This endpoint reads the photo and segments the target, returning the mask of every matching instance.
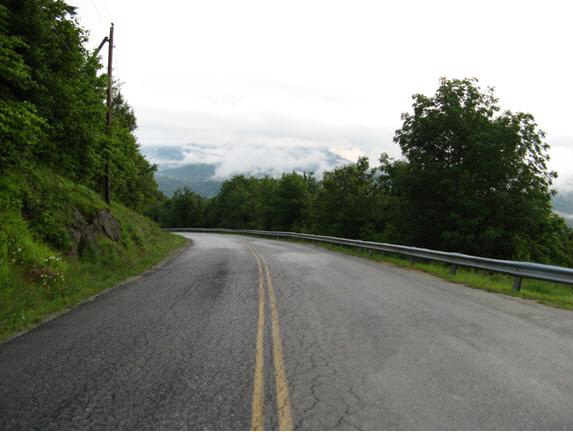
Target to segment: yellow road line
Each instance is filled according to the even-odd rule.
[[[273,349],[273,354],[275,374],[275,380],[277,407],[279,422],[279,429],[282,431],[289,431],[293,429],[293,425],[289,398],[288,381],[286,375],[283,357],[282,343],[281,339],[278,313],[275,295],[273,287],[271,274],[264,257],[260,256],[265,272],[266,277],[271,309],[271,314]]]
[[[256,345],[255,370],[252,403],[252,409],[251,430],[260,431],[265,429],[265,424],[264,407],[265,403],[264,388],[264,337],[265,315],[265,296],[263,271],[261,262],[258,256],[253,250],[249,248],[257,260],[259,279],[258,294],[259,292],[259,312]]]

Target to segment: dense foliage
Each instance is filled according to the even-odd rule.
[[[193,226],[298,231],[369,240],[390,242],[505,259],[514,259],[573,266],[573,231],[551,209],[552,181],[556,174],[547,170],[548,146],[532,115],[523,113],[501,112],[492,89],[482,90],[475,80],[443,80],[434,96],[414,95],[413,113],[403,114],[403,127],[396,132],[395,140],[401,147],[405,159],[396,161],[383,154],[377,166],[371,167],[367,158],[361,158],[356,162],[324,173],[321,180],[307,174],[289,173],[277,179],[236,176],[224,182],[218,196],[205,200],[187,189],[166,201],[151,215],[164,226]]]
[[[135,209],[141,210],[157,192],[157,186],[153,178],[154,168],[141,155],[133,132],[136,126],[135,116],[116,86],[114,90],[113,128],[109,132],[105,126],[105,88],[107,76],[97,74],[101,67],[100,60],[85,48],[87,36],[74,17],[74,8],[59,0],[5,0],[0,6],[0,173],[26,167],[45,166],[73,180],[78,181],[95,190],[101,190],[105,159],[110,156],[112,176],[112,197]]]
[[[413,243],[436,249],[454,250],[496,256],[540,260],[555,259],[544,244],[556,231],[561,233],[552,217],[550,186],[556,174],[547,170],[548,144],[543,141],[544,133],[539,131],[531,114],[506,112],[501,113],[492,89],[482,92],[473,80],[442,80],[435,96],[430,98],[419,94],[414,96],[414,114],[403,114],[403,127],[396,132],[395,138],[408,162],[407,171],[396,184],[399,193],[408,204],[402,213],[403,222],[409,227],[410,238]]]
[[[109,207],[98,194],[81,184],[57,175],[49,168],[37,168],[33,170],[13,170],[0,177],[0,341],[14,332],[38,323],[42,317],[73,305],[85,298],[93,295],[119,281],[142,271],[163,258],[175,248],[180,247],[186,242],[183,238],[167,234],[146,217],[115,202]],[[97,215],[103,212],[112,215],[119,229],[119,239],[111,237],[103,232]],[[107,217],[107,226],[113,228],[112,220]]]
[[[109,131],[105,125],[105,77],[99,59],[86,49],[87,34],[76,22],[74,9],[62,0],[4,0],[0,6],[0,175],[46,168],[97,191],[102,191],[105,160],[111,160],[112,198],[136,210],[144,210],[164,226],[198,226],[303,231],[336,236],[385,241],[500,258],[522,259],[573,266],[573,231],[551,210],[552,182],[556,174],[547,170],[548,146],[532,115],[519,112],[501,111],[492,89],[481,90],[476,80],[442,80],[434,96],[414,95],[412,112],[403,114],[403,124],[393,138],[400,146],[405,159],[394,161],[383,154],[377,166],[371,167],[367,158],[325,173],[320,180],[307,173],[288,173],[279,178],[236,176],[224,182],[218,196],[208,200],[185,188],[167,199],[158,190],[153,177],[155,170],[140,153],[134,133],[137,118],[116,85],[113,92],[113,127]],[[58,232],[51,232],[44,210],[26,216],[51,243],[66,242]],[[0,202],[12,211],[27,213],[28,197],[0,191]]]
[[[106,128],[106,75],[101,73],[100,60],[84,47],[87,37],[74,18],[74,9],[61,0],[2,0],[0,7],[0,340],[41,320],[44,316],[66,308],[148,267],[182,244],[185,239],[162,232],[152,221],[137,213],[161,196],[153,177],[155,168],[141,156],[134,132],[136,125],[135,115],[116,85],[113,91],[113,127]],[[112,205],[102,201],[104,170],[107,158],[111,163]]]

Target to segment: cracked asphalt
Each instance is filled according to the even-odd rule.
[[[0,429],[217,429],[246,430],[251,428],[259,303],[259,269],[251,248],[266,261],[274,288],[293,428],[307,430],[402,429],[573,430],[573,313],[445,282],[426,274],[330,252],[312,246],[231,235],[185,233],[195,244],[154,272],[104,294],[66,314],[0,346]],[[271,328],[272,314],[267,304],[263,340],[264,428],[277,430],[279,422],[273,348],[276,340]]]

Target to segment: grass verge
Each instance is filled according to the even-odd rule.
[[[62,178],[45,169],[37,169],[26,172],[9,173],[0,178],[0,292],[0,342],[17,333],[33,327],[42,322],[47,316],[64,311],[125,279],[138,274],[153,266],[187,243],[185,238],[162,231],[154,222],[134,211],[115,203],[110,207],[92,190]],[[75,214],[79,212],[88,220],[99,211],[109,209],[120,227],[120,238],[117,242],[102,233],[98,234],[84,247],[80,256],[69,256],[69,250],[73,240],[69,228]]]
[[[419,261],[412,263],[409,259],[393,254],[381,254],[374,251],[370,254],[366,251],[357,248],[340,246],[328,243],[313,242],[295,239],[288,239],[288,241],[315,245],[331,251],[364,258],[372,261],[389,263],[404,268],[420,270],[454,283],[463,284],[474,288],[496,293],[533,300],[546,305],[562,309],[573,310],[573,288],[569,285],[530,279],[523,279],[521,290],[517,293],[512,290],[513,276],[496,273],[491,274],[485,271],[459,267],[455,275],[451,274],[449,266],[441,263]]]

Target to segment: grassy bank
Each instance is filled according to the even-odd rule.
[[[377,262],[386,262],[404,268],[420,270],[451,282],[463,284],[475,288],[516,297],[534,300],[543,304],[564,309],[573,310],[573,287],[567,285],[524,278],[520,292],[512,292],[513,277],[497,273],[493,274],[483,271],[458,267],[455,276],[450,273],[449,266],[434,262],[420,262],[412,263],[409,259],[391,254],[369,253],[360,249],[335,245],[328,243],[320,243],[288,239],[291,241],[312,244],[333,251],[363,258]]]
[[[110,207],[95,193],[84,186],[71,182],[44,169],[31,169],[24,172],[5,173],[0,180],[0,299],[0,341],[19,331],[32,327],[48,315],[64,310],[109,287],[152,266],[186,243],[186,239],[161,231],[156,224],[136,212],[115,203]],[[118,231],[116,239],[94,229],[93,220],[103,212],[110,214]],[[72,228],[79,230],[78,220],[82,221],[84,230],[93,234],[90,241],[82,240],[79,245]]]

